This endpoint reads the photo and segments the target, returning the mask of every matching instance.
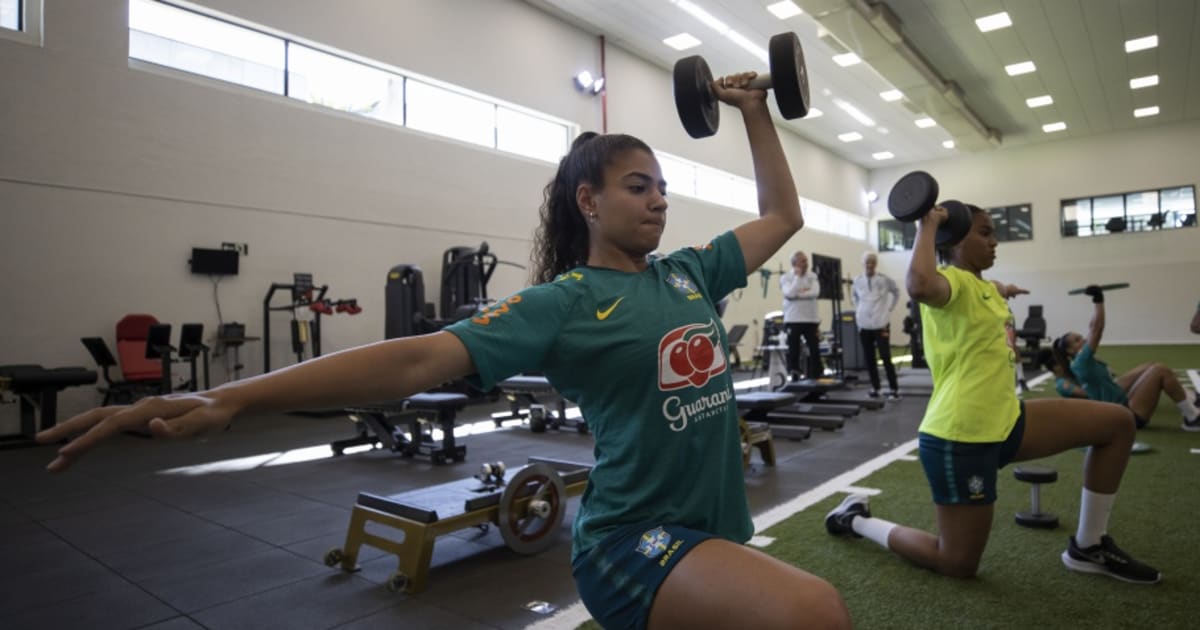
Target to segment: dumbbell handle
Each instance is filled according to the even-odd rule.
[[[771,76],[769,72],[759,74],[753,79],[749,83],[747,87],[749,89],[761,89],[766,90],[772,88]]]

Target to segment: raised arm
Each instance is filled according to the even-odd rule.
[[[1093,352],[1098,351],[1102,337],[1105,325],[1105,309],[1103,301],[1095,302],[1093,315],[1089,324],[1089,332],[1087,341]]]
[[[804,224],[797,191],[775,127],[766,104],[764,90],[744,88],[756,73],[751,72],[715,80],[713,89],[721,101],[739,108],[742,114],[750,145],[758,197],[760,217],[738,227],[734,231],[744,255],[746,272],[750,273],[757,269],[781,248]]]
[[[148,428],[155,437],[188,437],[225,429],[237,416],[297,409],[334,407],[402,398],[474,372],[474,365],[463,343],[448,331],[428,335],[391,340],[351,349],[317,358],[267,374],[226,384],[203,392],[146,398],[132,405],[93,409],[38,434],[37,442],[51,443],[78,436],[59,450],[57,458],[47,467],[54,472],[63,471],[106,438],[123,431]]]
[[[917,231],[909,267],[906,278],[906,289],[912,300],[935,307],[940,307],[946,304],[951,296],[951,288],[949,282],[937,271],[935,238],[938,226],[948,218],[948,212],[938,205],[917,221]]]

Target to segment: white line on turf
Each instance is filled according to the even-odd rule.
[[[751,537],[747,544],[757,547],[763,548],[768,546],[774,542],[776,538],[765,536],[757,535]]]
[[[874,488],[869,488],[851,485],[848,485],[841,489],[841,492],[847,494],[854,494],[870,496],[875,496],[881,494],[882,490]]]
[[[1191,454],[1196,454],[1200,455],[1200,448],[1193,448],[1189,450]]]
[[[896,459],[899,461],[919,461],[919,457],[912,455],[904,455]]]

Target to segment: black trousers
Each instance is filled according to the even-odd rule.
[[[894,391],[898,390],[896,371],[892,363],[890,344],[890,334],[888,328],[882,329],[860,329],[859,334],[867,368],[873,390],[879,391],[880,387],[880,380],[876,360],[876,349],[878,349],[879,358],[882,359],[890,388]]]
[[[820,378],[823,374],[819,340],[819,323],[786,323],[788,352],[787,357],[787,366],[790,373],[801,373],[799,362],[802,341],[807,346],[808,352],[807,360],[803,373],[806,378]]]

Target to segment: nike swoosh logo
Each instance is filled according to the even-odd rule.
[[[988,294],[983,294],[982,297],[982,299],[986,300],[990,299],[990,295]]]
[[[610,307],[604,310],[596,309],[596,318],[601,321],[606,320],[609,316],[615,309],[619,303],[623,300],[623,296],[615,301]]]

